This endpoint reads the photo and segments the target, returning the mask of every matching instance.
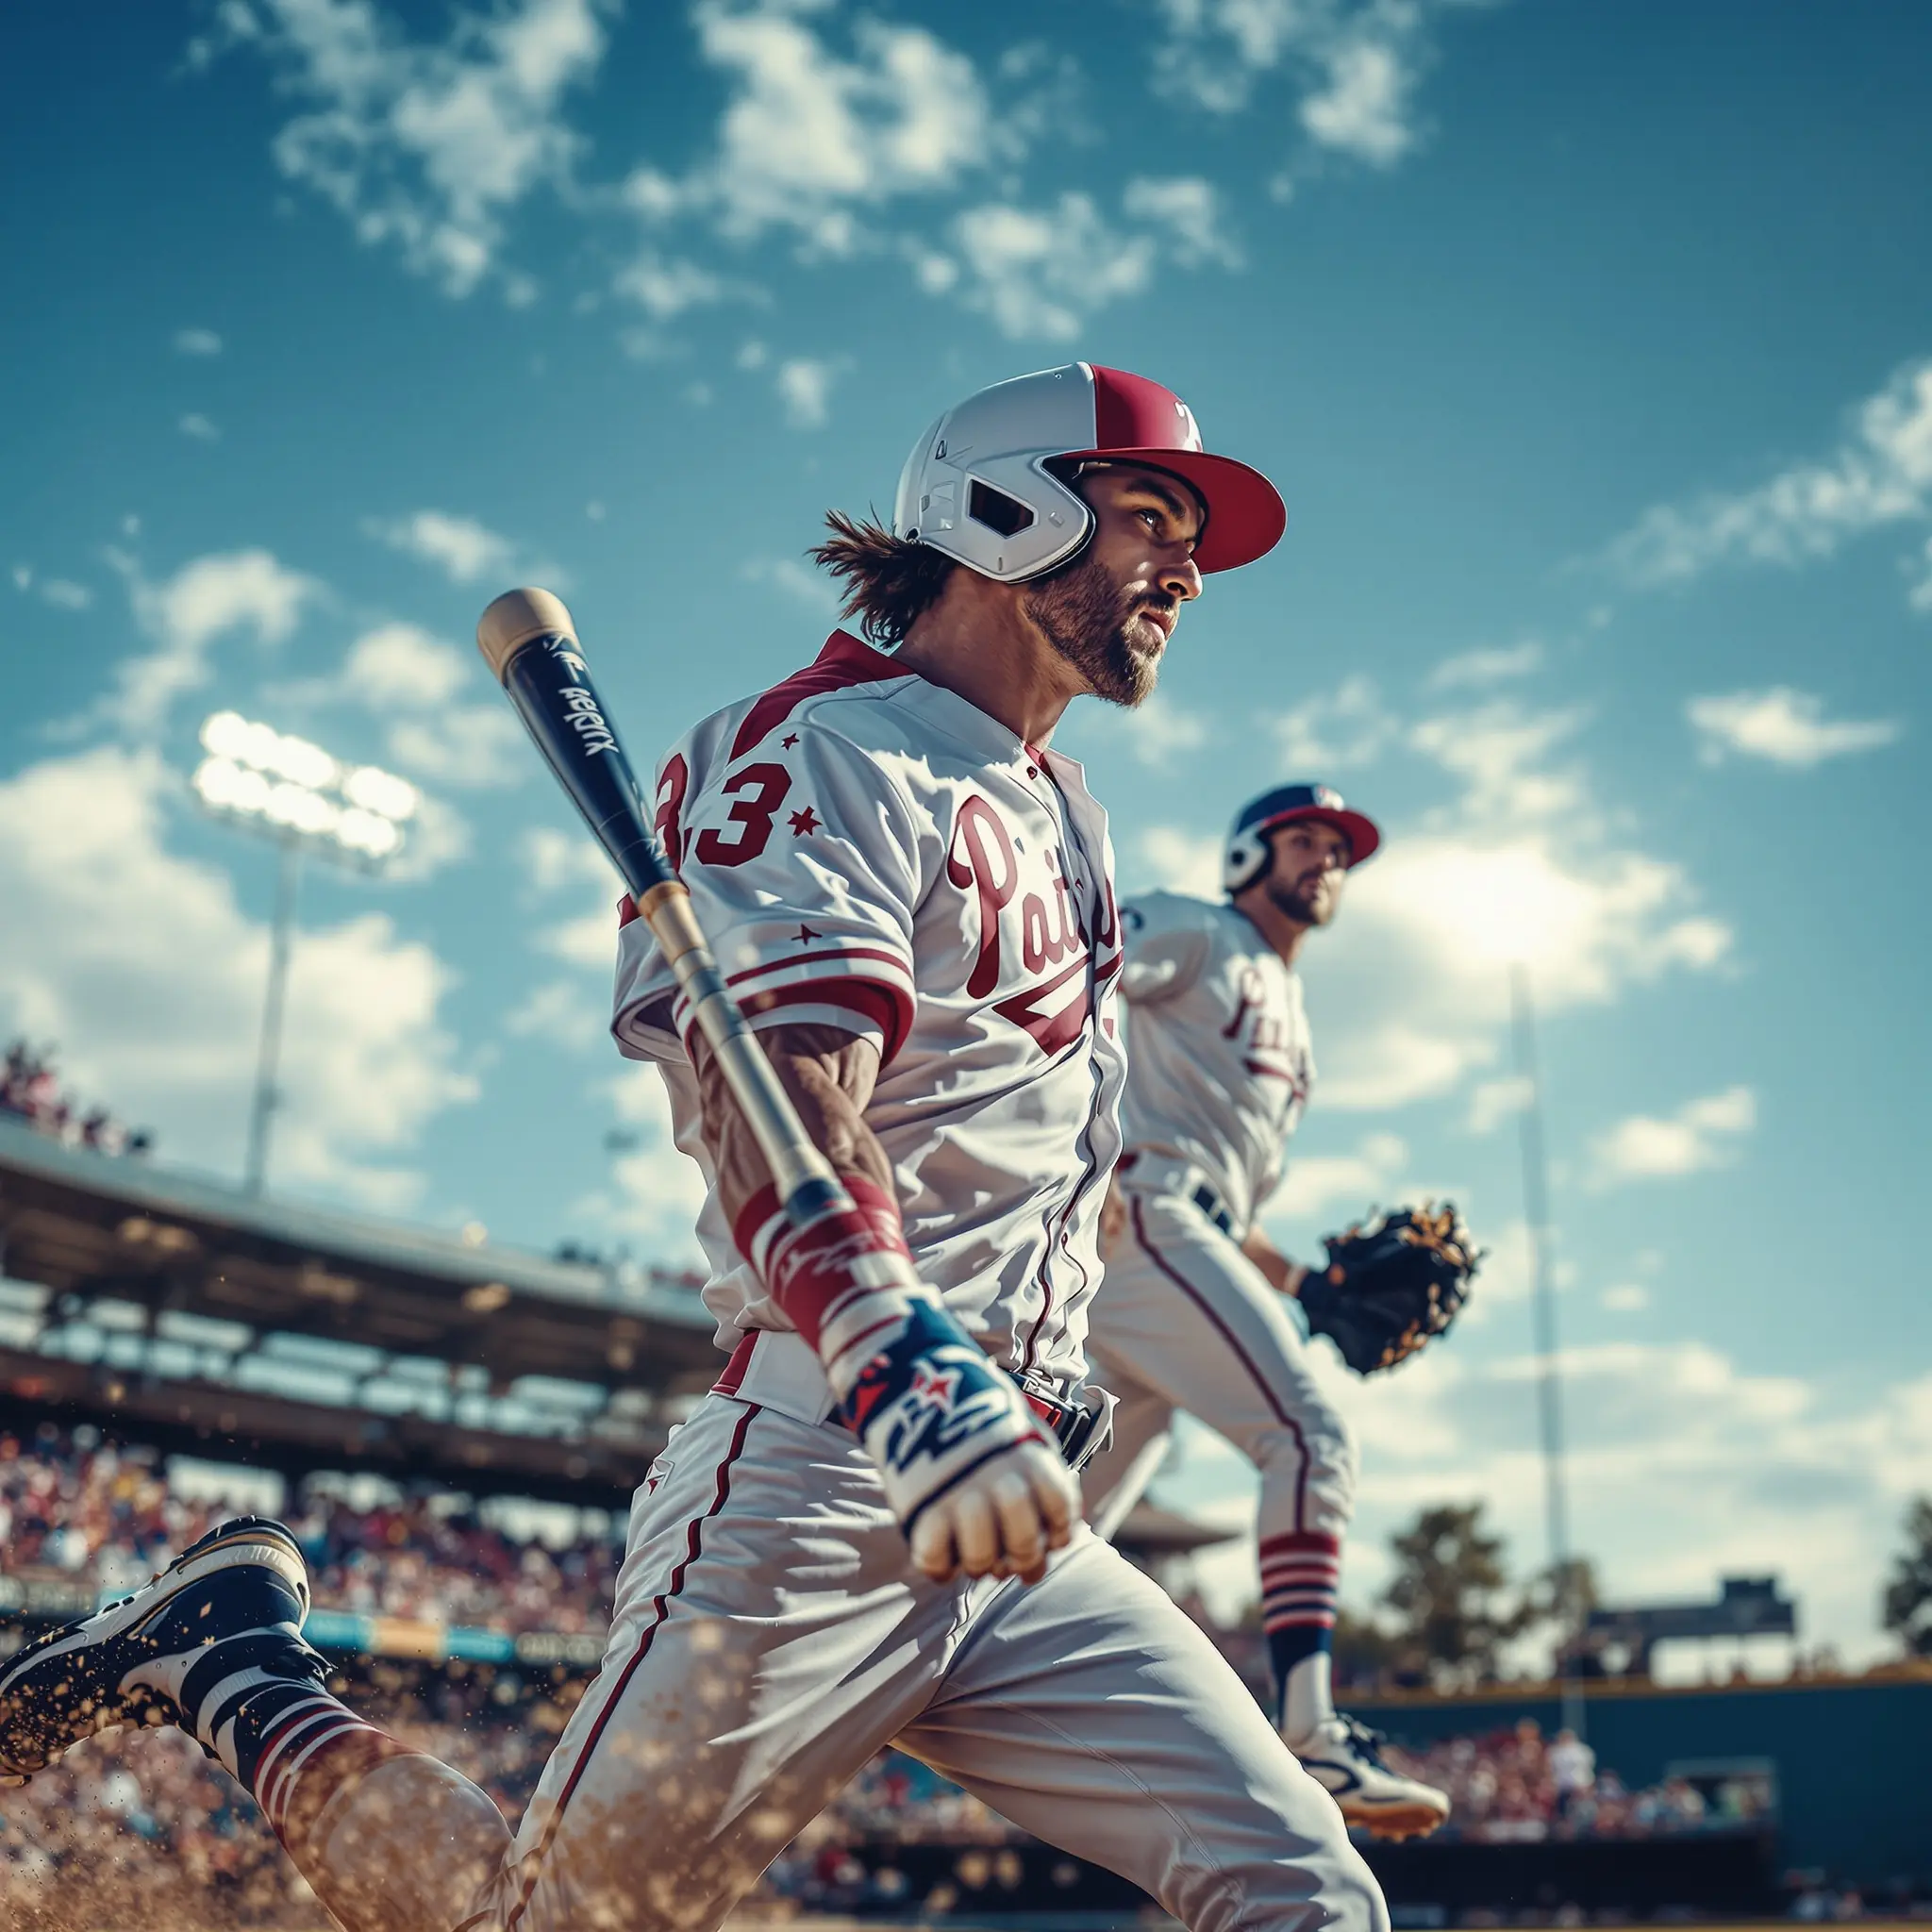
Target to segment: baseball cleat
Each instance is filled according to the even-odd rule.
[[[70,1624],[29,1644],[0,1668],[0,1783],[19,1785],[58,1759],[70,1746],[96,1733],[129,1724],[179,1724],[182,1679],[212,1645],[258,1633],[281,1644],[296,1641],[310,1603],[306,1566],[291,1533],[280,1523],[243,1517],[222,1525],[187,1549],[141,1590],[86,1619]]]
[[[1332,1795],[1349,1826],[1364,1826],[1376,1837],[1395,1840],[1430,1834],[1447,1820],[1452,1806],[1446,1792],[1394,1772],[1379,1756],[1384,1737],[1350,1717],[1337,1716],[1324,1721],[1305,1739],[1290,1747],[1307,1771]]]

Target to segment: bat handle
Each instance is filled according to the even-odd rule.
[[[675,877],[648,888],[636,901],[716,1058],[735,1101],[768,1164],[787,1219],[799,1228],[827,1212],[850,1210],[854,1205],[826,1158],[807,1135],[791,1100],[725,982],[691,910],[688,890]]]

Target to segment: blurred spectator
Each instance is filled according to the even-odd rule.
[[[317,1495],[290,1512],[309,1566],[317,1607],[450,1624],[481,1625],[512,1632],[600,1633],[607,1627],[621,1548],[609,1535],[586,1535],[558,1548],[514,1538],[483,1521],[459,1498],[438,1494],[357,1511],[341,1499]],[[108,1595],[124,1593],[234,1510],[225,1503],[186,1500],[170,1488],[154,1452],[112,1445],[89,1429],[72,1433],[46,1428],[25,1439],[0,1431],[0,1576],[55,1579]]]
[[[109,1155],[144,1154],[152,1150],[152,1135],[145,1130],[130,1131],[98,1105],[81,1113],[78,1104],[61,1092],[54,1068],[51,1050],[35,1050],[25,1039],[17,1039],[8,1047],[0,1068],[0,1111],[22,1119],[38,1131],[69,1146],[80,1146]]]
[[[1441,1837],[1474,1842],[1541,1841],[1545,1840],[1629,1840],[1752,1824],[1769,1815],[1774,1798],[1766,1779],[1741,1774],[1723,1781],[1709,1801],[1690,1781],[1676,1777],[1632,1793],[1612,1772],[1599,1772],[1593,1752],[1567,1729],[1546,1743],[1536,1722],[1524,1718],[1512,1729],[1438,1741],[1421,1750],[1389,1746],[1391,1763],[1450,1792],[1453,1812]]]
[[[1592,1790],[1595,1781],[1596,1755],[1571,1728],[1561,1728],[1548,1748],[1548,1762],[1555,1796],[1555,1814],[1559,1819],[1567,1817],[1577,1799]]]

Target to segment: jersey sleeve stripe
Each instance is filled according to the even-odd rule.
[[[879,947],[855,946],[835,948],[760,963],[726,976],[726,984],[736,988],[756,979],[779,974],[789,977],[807,968],[836,967],[855,960],[895,968],[895,978],[902,979],[908,991],[913,985],[911,964],[904,954]]]
[[[881,1068],[894,1060],[912,1024],[915,1002],[904,989],[869,979],[840,977],[813,977],[760,992],[756,1008],[746,1010],[753,1030],[762,1030],[781,1024],[825,1024],[879,1039]],[[694,1024],[687,1004],[677,1003],[678,1031],[689,1044]]]

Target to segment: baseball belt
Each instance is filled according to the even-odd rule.
[[[1233,1220],[1226,1208],[1212,1189],[1204,1183],[1196,1186],[1189,1198],[1193,1205],[1226,1237],[1233,1239]]]

